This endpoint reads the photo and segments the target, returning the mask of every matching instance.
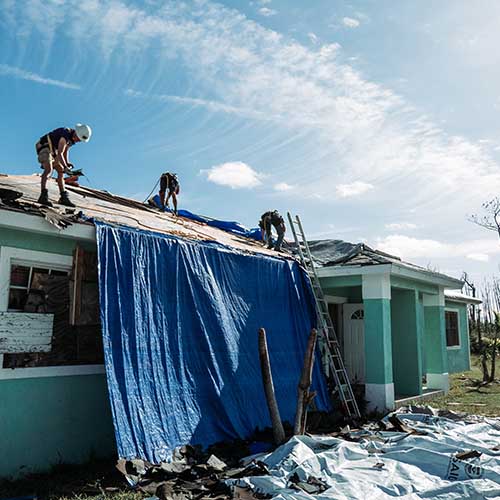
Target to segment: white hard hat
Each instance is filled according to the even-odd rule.
[[[91,128],[88,125],[82,124],[77,123],[75,126],[75,130],[76,134],[80,140],[84,142],[88,142],[91,136],[92,132]]]

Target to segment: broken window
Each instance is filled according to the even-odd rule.
[[[10,273],[8,311],[19,313],[50,313],[54,315],[51,347],[50,352],[4,354],[3,368],[12,368],[54,366],[103,363],[103,350],[99,314],[96,253],[87,252],[78,247],[75,251],[72,270],[58,269],[41,265],[29,265],[12,263]]]
[[[460,345],[459,329],[458,312],[454,311],[445,311],[446,337],[447,347],[459,347]]]

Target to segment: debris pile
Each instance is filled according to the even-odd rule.
[[[389,415],[377,423],[371,423],[353,431],[346,427],[339,432],[321,436],[304,435],[293,437],[273,451],[257,453],[240,461],[238,466],[229,464],[214,454],[205,454],[193,447],[184,447],[176,451],[173,462],[153,465],[140,461],[120,461],[118,466],[132,487],[161,500],[172,499],[237,499],[274,498],[298,499],[309,498],[361,499],[369,498],[388,499],[396,496],[410,499],[431,498],[463,499],[470,498],[498,498],[500,494],[500,420],[476,417],[467,417],[448,411],[445,418],[431,408],[410,407]]]

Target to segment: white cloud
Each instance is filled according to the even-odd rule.
[[[349,184],[341,184],[336,186],[336,193],[338,197],[343,198],[359,196],[375,188],[372,184],[359,181],[354,182]]]
[[[296,187],[294,186],[284,182],[282,182],[274,185],[274,190],[282,192],[293,190]]]
[[[407,260],[419,258],[428,259],[466,258],[485,262],[489,259],[489,255],[500,253],[500,245],[494,238],[471,240],[455,244],[429,239],[420,239],[397,234],[377,239],[375,245],[376,248],[387,253],[399,256]]]
[[[318,42],[318,38],[316,34],[312,32],[311,32],[307,34],[310,41],[314,44],[317,44]]]
[[[271,9],[267,7],[263,7],[258,10],[258,12],[263,16],[268,17],[273,16],[277,14],[277,11],[273,9]]]
[[[261,183],[262,174],[260,174],[254,170],[248,165],[243,162],[229,162],[214,166],[207,170],[201,170],[200,173],[206,174],[209,181],[219,185],[231,187],[233,189],[238,189],[245,188],[250,189],[259,186]]]
[[[487,254],[479,253],[470,253],[472,254],[467,254],[466,257],[468,259],[477,261],[482,262],[487,262],[489,261],[489,257]]]
[[[393,223],[387,224],[386,223],[385,228],[392,231],[409,230],[417,229],[417,225],[412,223],[405,222],[402,222],[398,223]]]
[[[55,86],[62,88],[74,90],[79,90],[81,89],[80,85],[59,80],[43,77],[35,73],[29,72],[19,68],[3,64],[0,64],[0,75],[9,76],[20,79],[31,81],[42,84],[46,85]]]
[[[131,89],[125,89],[124,94],[131,97],[157,100],[161,102],[168,102],[186,105],[192,107],[202,107],[214,112],[220,112],[245,116],[257,119],[264,120],[268,119],[265,114],[249,108],[229,106],[220,101],[216,101],[199,98],[162,94],[148,94]]]
[[[356,19],[348,17],[344,17],[342,20],[343,25],[349,28],[356,28],[360,26],[360,21]]]

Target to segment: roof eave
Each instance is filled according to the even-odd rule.
[[[463,284],[461,280],[443,275],[437,275],[431,272],[422,270],[411,269],[403,265],[395,263],[389,263],[385,264],[379,264],[348,266],[336,266],[322,267],[317,270],[318,277],[333,277],[359,275],[380,274],[389,274],[406,278],[426,283],[430,283],[444,288],[453,289],[462,288]]]

